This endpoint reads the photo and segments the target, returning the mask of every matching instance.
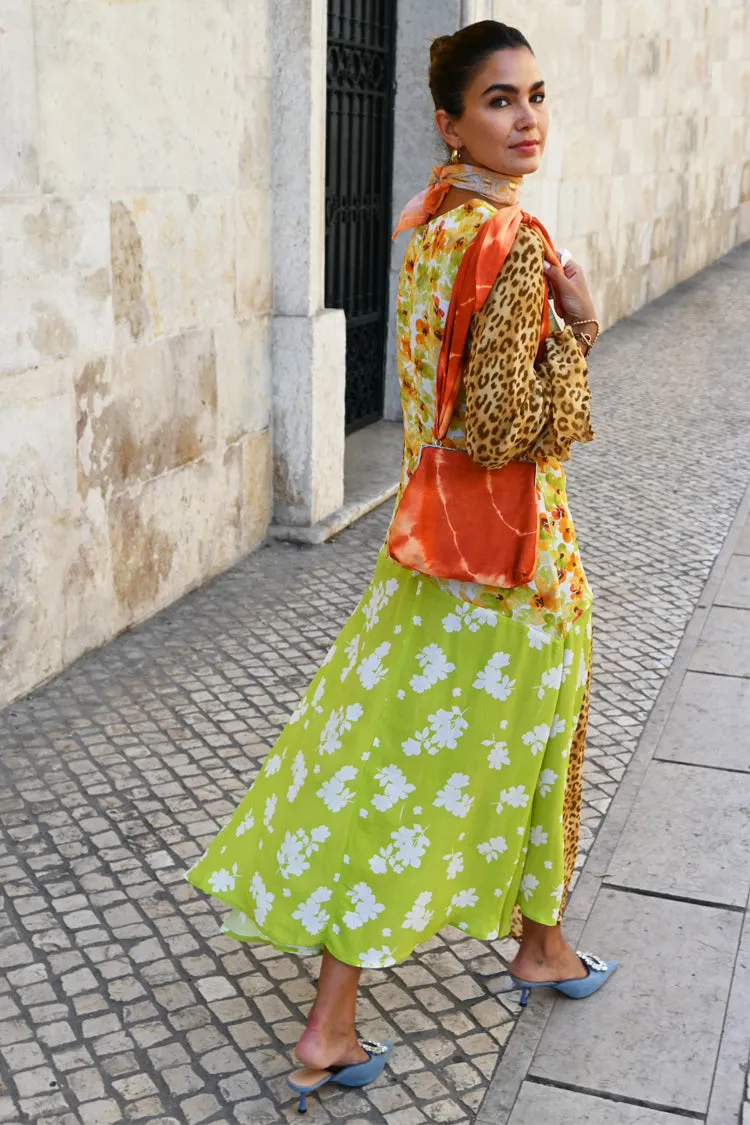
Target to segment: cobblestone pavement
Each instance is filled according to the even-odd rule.
[[[237,944],[219,935],[220,908],[184,884],[184,871],[231,813],[303,689],[367,583],[390,513],[383,508],[328,544],[314,549],[269,546],[147,624],[78,663],[60,678],[0,715],[0,881],[4,895],[0,924],[0,1122],[99,1125],[125,1121],[180,1125],[213,1122],[262,1125],[298,1120],[283,1078],[313,992],[317,963]],[[607,334],[592,362],[598,442],[577,452],[570,474],[571,499],[590,579],[596,590],[596,667],[587,765],[582,849],[585,853],[619,783],[750,474],[750,411],[747,390],[749,246]],[[362,1091],[322,1090],[306,1120],[359,1125],[470,1124],[513,1027],[517,1001],[506,990],[511,940],[484,944],[449,930],[426,943],[412,960],[389,971],[364,971],[359,1027],[364,1035],[397,1042],[391,1065],[375,1084]]]

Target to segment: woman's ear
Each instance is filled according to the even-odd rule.
[[[456,130],[454,120],[444,109],[438,109],[435,114],[435,123],[442,137],[449,149],[463,149],[463,143]]]

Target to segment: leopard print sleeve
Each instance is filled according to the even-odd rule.
[[[483,308],[475,315],[464,374],[466,393],[466,448],[473,460],[487,467],[499,468],[511,461],[536,456],[553,456],[567,460],[572,441],[591,441],[586,363],[569,328],[549,336],[542,362],[536,363],[544,294],[543,247],[538,235],[522,224],[507,259]]]

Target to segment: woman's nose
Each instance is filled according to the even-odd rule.
[[[516,127],[519,129],[527,129],[536,125],[536,118],[532,106],[529,104],[519,106],[516,121]]]

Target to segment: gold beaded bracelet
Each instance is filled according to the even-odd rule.
[[[594,345],[597,341],[600,333],[600,326],[599,321],[593,318],[574,322],[568,325],[572,330],[585,325],[594,325],[596,329],[596,334],[592,337],[591,333],[583,332],[579,334],[572,332],[578,341],[583,343],[587,347],[586,356],[590,352]]]

